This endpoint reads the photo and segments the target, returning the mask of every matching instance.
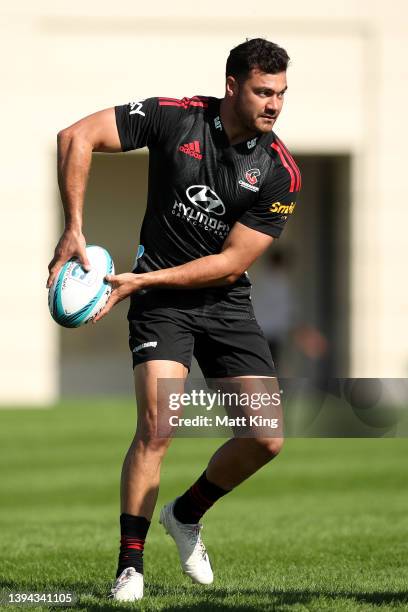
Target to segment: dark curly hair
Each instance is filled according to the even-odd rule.
[[[265,73],[274,74],[286,71],[290,59],[285,49],[274,43],[261,38],[257,38],[248,40],[232,49],[227,60],[226,67],[226,76],[232,76],[239,80],[243,80],[248,76],[251,69],[258,68]]]

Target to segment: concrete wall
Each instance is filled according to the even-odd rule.
[[[3,145],[0,152],[2,173],[0,230],[5,274],[0,297],[0,332],[2,337],[0,403],[41,403],[54,401],[58,392],[58,330],[48,316],[45,288],[46,270],[57,236],[56,182],[53,164],[56,132],[80,117],[101,108],[152,95],[180,96],[201,93],[222,96],[224,63],[229,49],[247,37],[262,35],[285,45],[293,59],[289,74],[289,89],[286,107],[277,130],[291,149],[303,153],[349,153],[353,157],[351,264],[351,376],[405,376],[408,368],[408,329],[405,323],[408,301],[405,279],[407,208],[401,193],[406,161],[407,124],[405,117],[407,102],[408,5],[401,0],[385,4],[368,0],[327,3],[322,0],[254,3],[243,2],[167,3],[161,0],[151,3],[91,1],[60,3],[42,0],[35,3],[23,2],[3,8],[0,17],[1,32]]]

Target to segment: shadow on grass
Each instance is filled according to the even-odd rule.
[[[287,607],[301,604],[306,606],[321,597],[331,600],[334,606],[337,600],[349,599],[356,604],[370,604],[374,606],[408,604],[408,591],[395,592],[383,591],[364,592],[358,591],[296,590],[241,588],[201,587],[195,586],[183,587],[182,585],[170,586],[150,582],[146,587],[144,600],[138,604],[140,608],[148,610],[152,606],[155,610],[160,609],[161,601],[164,610],[207,612],[229,610],[236,612],[287,609]],[[133,604],[120,604],[107,598],[108,586],[103,590],[99,585],[92,590],[88,581],[76,581],[41,584],[24,585],[24,592],[72,592],[78,597],[73,607],[77,611],[102,612],[109,609],[120,611],[129,610]],[[0,591],[21,592],[23,584],[8,580],[4,580],[0,577]],[[50,606],[49,610],[73,609],[68,606]],[[241,599],[243,603],[237,602],[236,597]],[[245,603],[245,598],[250,599]]]

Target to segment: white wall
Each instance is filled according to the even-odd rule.
[[[201,93],[222,96],[224,64],[229,49],[247,37],[262,35],[286,46],[292,58],[286,107],[277,128],[290,149],[302,152],[349,152],[353,157],[351,337],[352,376],[405,376],[408,368],[407,329],[405,324],[408,296],[405,279],[407,209],[403,198],[407,134],[407,5],[400,0],[387,3],[360,1],[329,3],[321,1],[250,4],[246,2],[166,3],[161,0],[151,3],[93,1],[60,3],[43,0],[9,7],[0,15],[2,71],[2,146],[0,152],[2,179],[0,235],[6,274],[0,289],[0,332],[2,340],[0,391],[0,403],[47,403],[56,398],[58,389],[58,358],[57,331],[48,314],[45,289],[46,267],[56,241],[55,176],[53,165],[56,132],[85,114],[107,106],[150,95],[180,96]]]

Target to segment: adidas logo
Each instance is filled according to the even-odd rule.
[[[180,151],[188,155],[197,159],[201,160],[203,156],[200,152],[200,145],[199,141],[196,140],[192,142],[184,144],[179,147],[179,151]]]

